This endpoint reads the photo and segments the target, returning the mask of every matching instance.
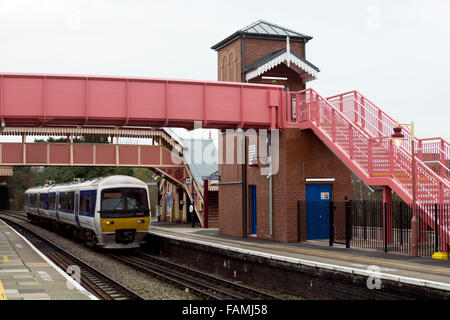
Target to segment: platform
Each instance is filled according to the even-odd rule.
[[[0,300],[96,300],[96,298],[85,290],[77,283],[54,264],[31,244],[31,243],[0,219]]]
[[[253,237],[241,238],[220,235],[218,229],[214,228],[209,229],[193,228],[191,226],[158,222],[153,222],[150,227],[150,233],[153,235],[210,246],[237,252],[296,264],[300,264],[362,276],[374,276],[374,271],[379,278],[406,284],[426,287],[450,292],[450,260],[434,260],[430,258],[409,256],[364,249],[348,249],[343,246],[330,247],[322,244],[308,242],[304,243],[284,243],[266,240],[261,240]],[[373,266],[379,268],[375,271]]]

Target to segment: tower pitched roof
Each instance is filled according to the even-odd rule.
[[[286,28],[264,20],[259,20],[237,31],[228,37],[211,47],[211,49],[218,50],[229,43],[240,37],[244,35],[251,37],[274,39],[280,40],[284,39],[288,36],[293,41],[298,40],[302,40],[306,42],[312,39],[312,37],[298,32],[291,29]]]

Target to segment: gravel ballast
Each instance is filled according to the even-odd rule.
[[[108,257],[103,254],[85,246],[71,239],[66,238],[56,233],[16,218],[7,215],[6,218],[24,226],[37,233],[74,255],[86,263],[107,275],[141,296],[146,299],[151,300],[192,300],[201,298],[174,286],[161,281],[114,260]],[[9,221],[3,220],[7,223]]]

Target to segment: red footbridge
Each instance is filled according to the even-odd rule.
[[[426,209],[428,204],[450,205],[450,187],[448,163],[450,159],[450,144],[442,138],[412,139],[408,129],[403,127],[406,139],[399,148],[383,137],[392,135],[396,122],[372,102],[357,91],[349,92],[325,98],[312,89],[296,92],[287,92],[282,86],[225,82],[213,82],[140,78],[17,74],[0,74],[0,118],[3,130],[9,127],[67,127],[80,128],[181,127],[190,129],[194,127],[194,121],[201,121],[204,128],[258,128],[279,129],[288,128],[311,129],[365,184],[375,186],[388,186],[407,203],[412,204],[412,162],[411,145],[415,145],[417,205],[424,205],[418,214],[426,218],[432,229],[438,228],[444,234],[449,235],[450,222],[443,219],[435,220],[435,215]],[[0,157],[0,165],[23,165],[24,153],[17,152],[18,161],[14,159],[14,152],[5,152],[7,143],[2,143]],[[141,150],[136,150],[139,163]]]

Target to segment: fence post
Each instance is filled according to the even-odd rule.
[[[400,246],[403,246],[403,202],[400,202],[399,219],[400,220],[399,222],[400,240]]]
[[[334,238],[334,205],[332,201],[330,201],[329,204],[329,246],[333,246]]]
[[[301,240],[301,226],[300,222],[301,214],[301,203],[299,199],[297,202],[297,216],[298,228],[297,233],[298,231],[298,242],[302,241]]]
[[[384,250],[386,254],[387,252],[387,228],[387,205],[388,205],[385,201],[384,206],[384,227]]]
[[[365,200],[363,202],[363,228],[364,240],[367,240],[367,204]]]
[[[436,202],[435,207],[435,229],[434,227],[435,233],[435,252],[438,252],[439,250],[439,237],[438,224],[437,219],[438,221],[438,205]]]
[[[351,207],[351,200],[346,202],[345,203],[345,236],[346,248],[350,248],[350,235],[351,229],[350,225],[351,211],[350,213]]]

